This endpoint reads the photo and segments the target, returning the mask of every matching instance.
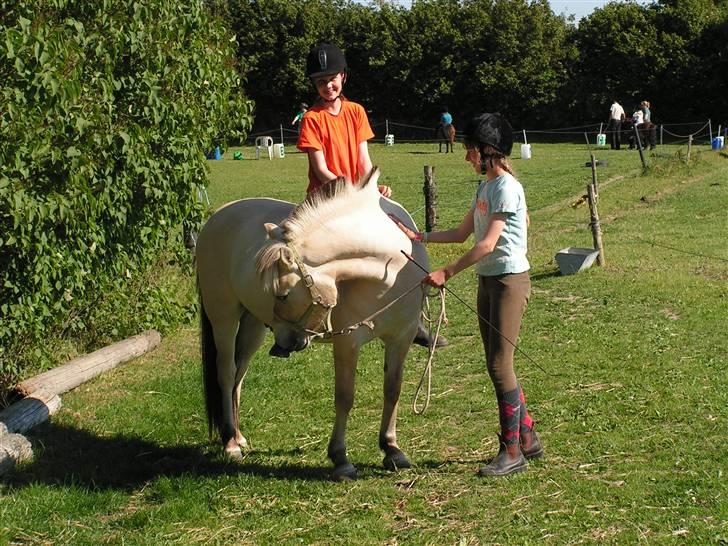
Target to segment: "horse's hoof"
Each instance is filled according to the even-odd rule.
[[[411,463],[403,452],[399,450],[395,452],[385,456],[382,463],[385,469],[392,471],[396,471],[402,469],[411,468]]]
[[[243,455],[241,450],[239,446],[233,447],[226,447],[224,450],[224,456],[226,460],[233,462],[238,462],[243,460]]]
[[[332,479],[335,481],[352,481],[358,479],[358,473],[356,467],[352,464],[347,462],[334,468],[332,475]]]
[[[235,439],[241,451],[246,453],[251,451],[252,447],[245,437],[241,436]]]

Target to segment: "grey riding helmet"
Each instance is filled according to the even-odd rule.
[[[348,67],[344,53],[336,46],[329,44],[319,44],[308,53],[306,64],[306,74],[311,79],[326,75],[331,75],[346,71]]]

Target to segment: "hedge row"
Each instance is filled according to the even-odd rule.
[[[171,0],[44,0],[32,2],[0,0],[0,81],[3,89],[0,110],[0,363],[0,383],[19,374],[31,358],[44,357],[41,342],[49,331],[67,333],[92,327],[93,310],[104,300],[117,297],[127,299],[152,277],[149,272],[164,257],[181,258],[181,225],[198,223],[202,212],[198,197],[207,175],[205,152],[227,137],[240,137],[252,123],[252,103],[243,94],[235,60],[234,43],[222,24],[207,12],[203,3]],[[151,289],[148,304],[165,295]]]

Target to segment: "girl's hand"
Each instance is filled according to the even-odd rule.
[[[391,187],[384,185],[378,185],[378,189],[380,194],[385,197],[389,198],[392,194],[392,190]]]
[[[448,273],[446,268],[442,268],[431,272],[424,278],[422,282],[429,285],[434,287],[439,288],[443,287],[451,275]]]
[[[402,221],[393,214],[388,214],[389,217],[406,236],[411,240],[421,240],[421,237],[419,233],[412,230],[403,224]]]

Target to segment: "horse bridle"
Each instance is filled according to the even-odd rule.
[[[286,243],[286,245],[293,255],[294,262],[299,269],[299,273],[304,284],[308,288],[311,299],[311,303],[298,320],[290,321],[280,316],[276,311],[274,306],[273,312],[275,317],[282,322],[288,323],[314,337],[326,337],[332,333],[331,317],[332,311],[336,304],[329,304],[325,303],[322,295],[316,286],[313,277],[308,271],[303,261],[298,253],[290,243]],[[324,332],[306,329],[306,324],[317,307],[323,308],[325,315],[319,324],[324,324]]]

